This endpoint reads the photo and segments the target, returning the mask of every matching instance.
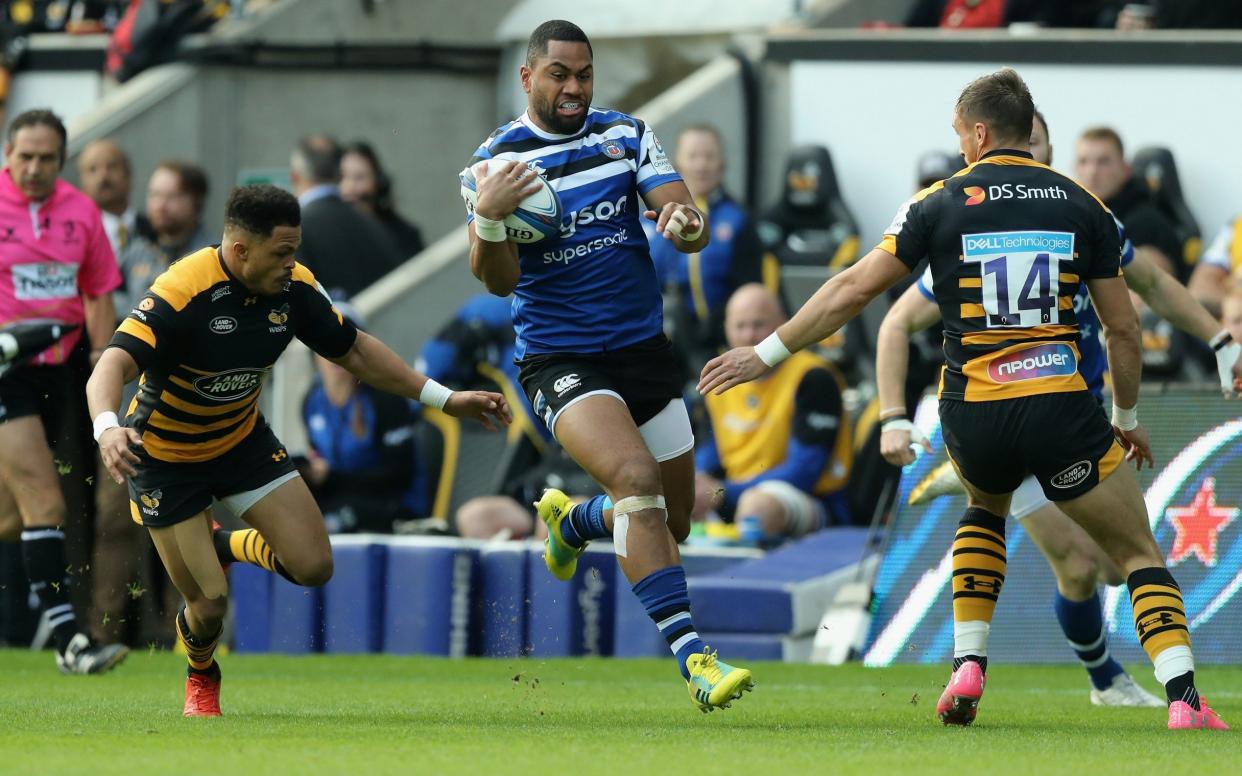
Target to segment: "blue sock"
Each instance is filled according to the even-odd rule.
[[[656,624],[676,658],[680,670],[684,678],[689,680],[689,672],[685,664],[690,655],[703,652],[706,646],[695,630],[691,620],[690,603],[683,566],[675,565],[654,572],[632,586],[633,591],[645,608],[646,612]]]
[[[1113,679],[1124,672],[1123,668],[1110,654],[1104,629],[1100,599],[1097,592],[1087,601],[1077,602],[1068,600],[1058,592],[1054,600],[1054,609],[1062,630],[1074,651],[1086,669],[1095,688],[1102,690],[1111,686]]]
[[[585,502],[575,505],[560,525],[561,538],[572,547],[580,547],[593,539],[611,537],[611,532],[606,528],[603,511],[613,506],[611,499],[605,495],[598,495]]]

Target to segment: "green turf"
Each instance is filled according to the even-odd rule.
[[[572,660],[450,660],[382,656],[342,657],[231,656],[224,658],[224,719],[182,719],[184,659],[167,653],[136,653],[113,674],[101,677],[61,677],[50,654],[0,650],[0,773],[58,774],[355,773],[587,774],[596,773],[764,773],[770,776],[807,773],[962,774],[1206,774],[1238,772],[1242,741],[1234,733],[1167,732],[1163,710],[1096,709],[1088,704],[1084,672],[1074,667],[994,666],[979,720],[972,729],[945,729],[932,719],[946,671],[943,667],[903,667],[881,670],[769,664],[754,665],[758,688],[729,710],[703,715],[694,709],[670,661]],[[1242,668],[1209,668],[1201,672],[1203,688],[1226,719],[1242,722]],[[1153,690],[1149,669],[1136,667],[1136,676]]]

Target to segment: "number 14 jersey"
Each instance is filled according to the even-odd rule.
[[[913,269],[928,255],[935,296],[943,317],[946,364],[940,384],[940,397],[969,401],[985,401],[1088,389],[1079,371],[1079,325],[1073,301],[1083,281],[1120,275],[1121,245],[1114,219],[1102,202],[1071,179],[1035,161],[1026,152],[1003,149],[989,153],[950,178],[926,188],[902,205],[879,246]]]

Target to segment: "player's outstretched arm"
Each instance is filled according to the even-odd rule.
[[[792,354],[829,336],[854,317],[876,296],[890,287],[909,272],[909,268],[891,253],[878,248],[873,250],[857,263],[832,277],[805,303],[793,317],[757,346],[736,348],[709,361],[702,370],[698,387],[700,393],[721,393],[736,385],[755,379]]]
[[[1141,372],[1141,335],[1138,317],[1130,300],[1128,288],[1121,276],[1087,280],[1088,290],[1103,328],[1109,369],[1112,378],[1113,398],[1112,423],[1122,443],[1127,449],[1127,460],[1134,460],[1140,469],[1144,461],[1154,465],[1146,431],[1137,423],[1137,405]]]
[[[123,386],[137,377],[138,367],[132,356],[120,347],[111,347],[103,351],[94,367],[86,386],[87,400],[90,414],[93,420],[94,436],[99,446],[101,457],[109,474],[117,484],[122,484],[126,476],[135,474],[134,464],[139,462],[138,456],[131,450],[131,446],[142,446],[142,438],[135,429],[120,426],[117,411],[121,402]]]
[[[881,455],[892,465],[903,466],[913,462],[915,455],[911,448],[912,439],[917,434],[919,442],[927,452],[932,452],[929,441],[915,430],[907,417],[904,397],[909,355],[909,339],[912,334],[927,328],[940,319],[939,307],[924,296],[917,286],[911,285],[889,310],[882,322],[877,337],[876,377],[880,404],[880,420],[882,424]]]
[[[1227,397],[1233,396],[1235,379],[1242,378],[1242,345],[1234,342],[1228,332],[1221,329],[1220,324],[1192,294],[1173,277],[1148,258],[1144,248],[1136,248],[1134,259],[1125,267],[1124,276],[1129,287],[1141,296],[1154,312],[1182,331],[1209,344],[1215,351],[1222,393]]]
[[[362,381],[380,390],[420,401],[455,417],[469,417],[478,420],[491,430],[508,426],[512,419],[511,410],[502,394],[484,391],[453,391],[411,368],[394,352],[378,339],[360,330],[353,345],[345,355],[331,360],[349,371]]]
[[[520,265],[516,245],[508,240],[503,221],[516,210],[522,199],[539,190],[536,170],[517,162],[493,161],[478,170],[478,197],[472,222],[468,226],[471,270],[475,277],[482,281],[488,292],[498,296],[506,296],[514,291],[520,276]]]
[[[643,197],[649,209],[644,212],[645,217],[656,222],[656,231],[663,237],[672,241],[677,250],[683,253],[693,253],[701,251],[711,241],[707,217],[696,208],[691,194],[683,181],[673,181],[653,188]]]

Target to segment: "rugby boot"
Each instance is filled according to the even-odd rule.
[[[222,680],[218,665],[213,663],[211,673],[205,673],[188,670],[185,691],[185,703],[183,711],[183,717],[217,717],[222,716],[219,699]]]
[[[747,669],[734,667],[718,659],[715,652],[706,648],[702,653],[690,655],[685,665],[689,671],[688,690],[692,701],[700,711],[707,713],[719,708],[729,708],[732,701],[741,698],[744,692],[749,692],[755,687],[751,672]]]
[[[574,505],[571,499],[559,489],[546,489],[535,506],[538,516],[547,525],[548,535],[545,539],[544,561],[546,566],[555,578],[562,581],[567,581],[572,578],[576,570],[577,562],[585,547],[574,548],[563,540],[560,528],[562,523],[568,516]]]
[[[975,719],[978,705],[984,690],[986,679],[980,664],[972,660],[967,660],[953,673],[949,682],[938,701],[936,715],[944,725],[970,725]]]
[[[129,648],[122,644],[96,644],[86,634],[78,633],[70,641],[64,653],[56,656],[57,663],[61,672],[68,675],[81,675],[105,673],[121,663],[129,653]]]
[[[1169,730],[1199,729],[1220,730],[1229,730],[1230,728],[1208,704],[1205,698],[1200,696],[1200,710],[1196,710],[1184,701],[1174,701],[1168,705],[1168,721],[1167,726]]]
[[[1141,687],[1130,675],[1123,673],[1116,676],[1109,687],[1100,690],[1093,687],[1090,693],[1090,700],[1093,705],[1102,706],[1125,707],[1163,707],[1167,703]]]
[[[965,493],[965,488],[962,484],[951,462],[946,461],[931,470],[911,491],[908,497],[908,504],[912,506],[919,505],[942,495],[959,494]]]

